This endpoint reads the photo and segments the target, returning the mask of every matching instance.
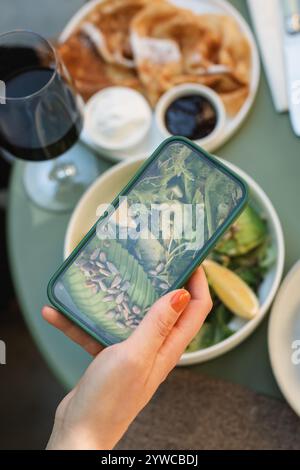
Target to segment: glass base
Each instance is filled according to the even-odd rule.
[[[77,143],[67,152],[58,159],[44,162],[31,162],[25,164],[24,173],[24,180],[25,190],[32,202],[44,209],[59,212],[68,211],[73,209],[81,196],[99,174],[99,168],[97,159],[94,154],[81,144]]]

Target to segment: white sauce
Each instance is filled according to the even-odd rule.
[[[151,124],[151,109],[144,97],[139,93],[131,89],[123,87],[110,87],[98,93],[91,98],[86,107],[86,131],[95,142],[102,147],[110,149],[117,148],[124,148],[135,145],[144,138]]]

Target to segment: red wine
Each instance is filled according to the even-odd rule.
[[[6,86],[6,104],[0,105],[0,146],[16,157],[27,160],[40,161],[54,158],[64,153],[78,140],[82,127],[82,117],[75,96],[71,87],[58,72],[51,68],[42,65],[38,56],[32,49],[10,48],[9,54],[1,48],[0,53],[0,79],[4,81]],[[4,53],[11,58],[11,63],[6,61],[1,63],[1,57]]]
[[[54,75],[54,71],[50,69],[46,68],[42,68],[36,69],[33,68],[22,71],[12,76],[6,80],[6,94],[11,98],[20,98],[32,95],[47,85]]]

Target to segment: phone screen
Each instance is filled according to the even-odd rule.
[[[64,266],[52,286],[52,293],[57,305],[106,345],[115,343],[127,338],[138,325],[155,300],[169,291],[179,287],[207,253],[211,246],[228,227],[245,203],[246,193],[245,186],[237,177],[196,148],[182,141],[174,139],[161,148],[160,152],[148,161],[145,167],[114,203],[102,209],[105,214],[96,225],[91,235]]]

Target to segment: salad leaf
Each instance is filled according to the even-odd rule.
[[[201,329],[189,345],[186,350],[186,352],[190,353],[195,352],[198,350],[204,349],[209,347],[213,344],[214,338],[214,329],[212,325],[208,322],[204,323]]]
[[[233,271],[239,276],[257,293],[265,275],[276,260],[276,249],[268,232],[267,224],[260,214],[257,213],[254,208],[248,206],[245,211],[232,228],[224,237],[211,254],[210,258],[215,261]],[[212,346],[230,337],[234,332],[229,325],[234,316],[222,303],[211,287],[211,293],[214,305],[212,311],[200,331],[196,336],[188,347],[186,352],[192,352]],[[215,209],[211,207],[212,214]]]
[[[186,352],[193,352],[210,347],[222,341],[232,335],[234,332],[229,328],[228,323],[232,318],[232,314],[220,303],[217,308],[215,308],[211,314],[209,319],[205,322],[201,329],[192,341],[186,350]]]

